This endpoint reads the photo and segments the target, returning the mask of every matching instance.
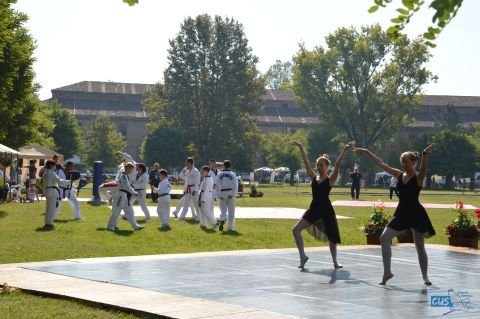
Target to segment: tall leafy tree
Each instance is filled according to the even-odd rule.
[[[55,143],[55,150],[64,155],[65,158],[69,158],[75,155],[80,155],[82,151],[82,131],[75,117],[66,109],[62,108],[58,101],[52,100],[50,104],[52,112],[52,116],[54,123],[54,128],[51,134]]]
[[[303,165],[303,161],[300,153],[295,151],[288,143],[289,141],[297,140],[301,142],[306,150],[308,149],[308,134],[303,130],[297,130],[295,133],[289,132],[285,134],[274,132],[270,133],[265,136],[263,146],[268,165],[271,167],[289,167],[291,174],[291,178],[290,183],[293,184],[295,172],[299,170]]]
[[[98,116],[91,124],[90,128],[86,134],[86,143],[88,146],[85,150],[85,154],[87,158],[87,162],[89,166],[92,166],[94,161],[103,161],[105,168],[113,168],[117,166],[115,152],[125,149],[126,141],[116,129],[114,125],[107,116]]]
[[[427,5],[434,13],[432,19],[432,24],[423,35],[426,45],[433,47],[436,47],[434,41],[450,21],[455,17],[463,2],[463,0],[433,0],[429,1],[417,0],[402,0],[402,7],[397,9],[397,16],[391,19],[392,24],[387,31],[392,40],[396,41],[401,37],[401,33],[414,14],[419,11]],[[394,1],[392,0],[374,0],[375,5],[372,6],[368,9],[370,13],[376,12],[380,7],[385,7]]]
[[[187,142],[192,145],[193,150],[198,156],[200,161],[210,158],[230,158],[237,168],[249,168],[254,161],[258,144],[254,122],[250,120],[250,115],[260,109],[262,96],[264,92],[264,81],[255,67],[258,60],[252,53],[241,24],[234,20],[217,16],[213,18],[207,15],[200,15],[195,18],[188,17],[183,23],[177,36],[171,40],[168,55],[169,64],[164,73],[164,83],[158,84],[153,90],[155,97],[149,96],[145,101],[146,109],[152,116],[152,120],[165,126],[180,128]]]
[[[432,139],[435,144],[435,150],[431,153],[429,161],[429,167],[432,172],[437,174],[446,176],[446,182],[445,187],[450,188],[452,187],[452,177],[454,176],[471,177],[478,168],[477,163],[479,157],[477,151],[477,147],[471,137],[462,132],[457,132],[446,129],[435,134]]]
[[[141,150],[142,157],[149,166],[155,162],[160,163],[161,167],[171,169],[179,166],[183,164],[187,156],[192,154],[188,154],[186,142],[184,140],[182,132],[178,129],[170,127],[158,127],[149,131],[142,145]]]
[[[341,130],[348,140],[355,140],[360,146],[371,147],[379,140],[390,138],[400,127],[409,122],[409,116],[419,105],[419,96],[423,85],[433,79],[432,74],[424,66],[430,57],[427,47],[418,40],[411,40],[403,37],[393,44],[379,25],[363,27],[358,31],[353,28],[341,28],[326,37],[327,48],[319,46],[310,51],[302,46],[294,58],[294,90],[298,104],[308,110],[318,112],[322,121]]]
[[[266,80],[267,88],[272,89],[288,88],[291,87],[292,75],[292,70],[293,64],[289,61],[283,62],[280,60],[276,60],[275,64],[272,65],[268,70],[265,75]]]
[[[26,15],[13,9],[12,5],[17,1],[11,0],[1,0],[0,5],[0,114],[2,121],[2,127],[0,131],[0,142],[16,149],[29,143],[37,143],[47,147],[53,146],[53,140],[48,136],[53,127],[48,115],[48,109],[39,100],[35,94],[39,87],[34,82],[34,75],[33,68],[35,44],[27,29],[24,25],[29,20]]]

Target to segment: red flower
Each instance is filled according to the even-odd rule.
[[[475,212],[477,219],[480,219],[480,209],[475,209]]]
[[[462,201],[458,201],[456,207],[456,208],[463,209],[464,204],[463,203]]]

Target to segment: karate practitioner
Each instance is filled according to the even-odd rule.
[[[216,188],[216,177],[218,173],[219,172],[217,168],[216,161],[212,159],[210,159],[209,162],[210,172],[209,170],[209,175],[212,179],[213,183],[213,190],[212,192],[213,196],[214,201],[216,197],[216,192],[215,194]]]
[[[202,172],[203,180],[200,186],[199,202],[200,212],[199,214],[200,228],[206,230],[206,220],[215,229],[217,225],[214,215],[213,210],[214,206],[213,187],[213,180],[210,175],[210,168],[207,166],[202,166]]]
[[[151,219],[150,216],[146,201],[146,188],[148,181],[148,176],[146,170],[145,164],[140,163],[136,165],[137,167],[137,173],[133,181],[132,185],[134,190],[139,194],[131,197],[130,205],[133,206],[137,200],[145,216],[145,220],[148,221]]]
[[[171,187],[170,183],[168,179],[168,173],[164,168],[159,171],[160,184],[159,182],[158,187],[154,187],[153,192],[158,195],[157,199],[158,203],[157,208],[157,213],[160,220],[161,228],[165,229],[170,227],[169,226],[170,204],[171,200],[170,191],[171,191]]]
[[[68,162],[68,170],[58,163],[59,156],[55,155],[52,157],[56,164],[56,169],[55,171],[59,178],[65,180],[69,180],[69,183],[63,187],[60,185],[60,195],[61,199],[58,204],[55,211],[55,219],[60,212],[61,206],[63,199],[67,198],[73,214],[75,220],[80,221],[83,219],[80,213],[80,206],[74,190],[72,192],[72,188],[74,187],[72,178],[74,177],[73,170],[73,162]],[[75,175],[75,177],[79,176],[78,171]],[[70,171],[70,174],[66,173]]]
[[[225,160],[223,163],[224,170],[218,174],[216,179],[217,191],[216,189],[217,197],[220,201],[219,205],[221,214],[220,215],[220,223],[219,230],[222,231],[228,214],[228,230],[233,232],[235,224],[235,201],[238,190],[238,182],[236,174],[230,171],[231,163],[229,160]]]
[[[115,195],[113,199],[112,206],[112,214],[110,218],[107,226],[107,230],[111,231],[115,231],[117,222],[121,211],[124,210],[125,215],[132,226],[136,230],[140,230],[144,228],[137,223],[134,217],[134,212],[132,207],[130,204],[130,199],[132,195],[138,195],[132,187],[130,183],[129,175],[133,170],[134,166],[130,161],[124,165],[124,172],[120,176],[118,182],[119,188]]]
[[[56,163],[52,160],[47,160],[45,167],[44,173],[42,174],[41,183],[46,197],[45,220],[44,230],[54,230],[54,225],[53,225],[56,214],[56,209],[61,199],[59,186],[66,187],[70,182],[64,179],[60,179],[55,172],[56,167]]]
[[[194,162],[193,158],[188,157],[186,161],[186,166],[178,176],[185,181],[184,188],[184,195],[182,198],[183,202],[183,206],[179,218],[181,220],[185,219],[189,206],[193,201],[194,210],[192,210],[192,214],[193,218],[197,218],[199,210],[198,203],[198,193],[200,182],[200,173],[196,167],[194,167]]]

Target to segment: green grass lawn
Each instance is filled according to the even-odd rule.
[[[158,228],[158,218],[154,217],[142,231],[133,231],[127,221],[119,220],[119,231],[114,233],[104,230],[111,212],[107,206],[94,207],[81,202],[81,211],[86,220],[82,222],[75,222],[68,204],[64,203],[54,231],[40,231],[43,224],[45,201],[39,203],[25,204],[16,203],[0,204],[1,263],[27,262],[79,258],[215,251],[228,250],[295,247],[291,230],[296,221],[280,219],[236,219],[236,233],[200,230],[197,222],[171,220],[171,230],[163,231]],[[73,302],[40,297],[18,292],[0,294],[0,313],[6,314],[5,318],[20,318],[24,312],[33,315],[28,318],[138,318],[133,315],[129,315],[110,312]],[[266,193],[263,198],[239,198],[236,205],[247,207],[288,207],[307,208],[311,199],[309,193],[309,187],[293,188],[288,186],[262,185],[258,189]],[[335,207],[337,214],[354,218],[338,220],[343,245],[356,245],[365,244],[365,235],[358,229],[373,210],[369,207]],[[438,234],[426,240],[426,243],[447,244],[448,240],[442,229],[453,219],[454,213],[448,209],[429,209],[428,213]],[[480,196],[466,196],[458,192],[444,193],[440,191],[425,191],[421,201],[432,203],[455,203],[458,199],[480,208]],[[381,191],[377,189],[364,192],[363,200],[388,201],[388,192],[384,189],[385,195],[372,195]],[[345,194],[331,195],[331,200],[349,200],[348,189],[334,188],[335,193],[345,191]],[[313,240],[308,234],[304,233],[305,247],[324,246],[325,243]],[[72,304],[76,307],[74,311],[68,310],[69,316],[64,313]],[[176,204],[174,199],[172,206]]]

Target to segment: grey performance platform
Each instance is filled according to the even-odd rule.
[[[38,266],[30,263],[27,269],[84,279],[97,282],[138,288],[139,294],[154,291],[166,294],[216,302],[207,315],[189,316],[193,318],[224,318],[221,314],[222,307],[237,306],[274,313],[283,318],[289,316],[307,318],[438,318],[447,313],[444,317],[459,318],[480,318],[480,256],[477,251],[467,253],[433,245],[428,246],[430,278],[434,285],[427,288],[422,282],[415,248],[411,245],[393,246],[392,270],[395,276],[385,287],[378,284],[383,270],[380,247],[339,247],[338,260],[346,266],[342,269],[333,271],[329,249],[319,248],[306,249],[310,258],[303,272],[298,269],[298,253],[292,249],[225,252],[88,259],[79,259]],[[252,312],[243,318],[265,318]],[[451,300],[451,304],[445,303],[446,295]],[[172,313],[171,318],[183,318]],[[161,299],[151,303],[163,303]]]

